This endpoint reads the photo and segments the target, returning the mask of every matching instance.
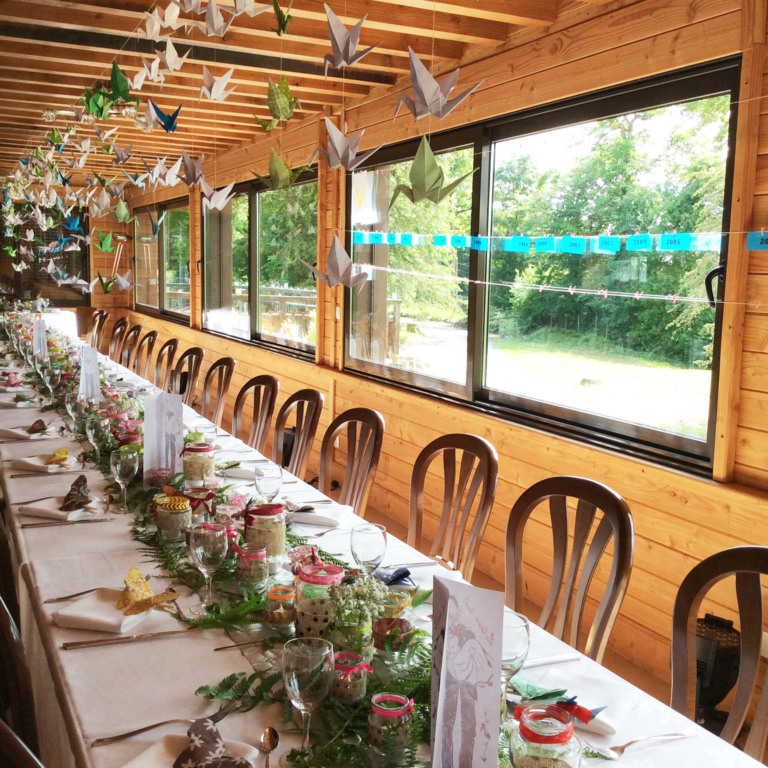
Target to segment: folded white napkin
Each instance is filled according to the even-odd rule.
[[[44,455],[15,459],[11,463],[11,469],[40,472],[56,473],[68,470],[75,466],[77,463],[76,457],[70,457],[66,465],[46,465],[45,461],[49,458],[51,454],[44,454]]]
[[[188,744],[190,739],[185,735],[166,735],[161,740],[129,762],[122,768],[170,768]],[[255,767],[260,753],[256,748],[242,742],[226,741],[224,743],[231,757],[248,759]]]
[[[34,408],[38,407],[36,402],[26,402],[4,401],[0,401],[0,408]]]
[[[335,528],[340,524],[338,520],[332,517],[326,516],[312,512],[296,512],[287,514],[287,522],[292,524],[316,526],[330,528]]]
[[[119,634],[130,631],[151,615],[152,611],[148,611],[132,616],[127,616],[115,606],[123,591],[115,589],[101,588],[71,603],[68,607],[60,609],[52,614],[53,621],[58,627],[77,629],[92,630]]]
[[[0,429],[0,438],[14,440],[14,439],[21,440],[43,439],[57,437],[55,430],[49,428],[44,432],[33,434],[29,434],[26,430],[26,428],[20,428],[10,429],[6,428],[4,429]]]
[[[0,384],[0,393],[20,392],[25,393],[34,392],[34,388],[30,385],[26,385],[8,386],[4,384]],[[0,381],[4,380],[0,378]]]
[[[450,570],[439,565],[433,567],[418,567],[410,569],[410,576],[416,586],[422,591],[433,589],[433,581],[435,576],[449,580],[458,581],[462,581],[463,577],[460,571]],[[432,604],[432,594],[424,603],[427,604]],[[388,568],[390,568],[394,566],[382,566]],[[416,563],[416,560],[411,561]]]
[[[221,473],[223,477],[246,480],[254,480],[255,476],[254,469],[238,467],[223,470]]]
[[[85,507],[74,510],[69,512],[60,510],[65,498],[59,496],[24,505],[23,503],[19,508],[19,514],[55,520],[68,521],[78,520],[87,517],[93,513],[100,499],[91,497],[91,503]]]

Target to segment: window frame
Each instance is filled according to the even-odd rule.
[[[724,279],[718,280],[707,439],[700,440],[518,395],[492,390],[484,385],[487,358],[489,292],[486,285],[491,266],[490,252],[470,251],[469,268],[467,355],[467,386],[458,388],[437,379],[351,357],[349,347],[352,318],[350,289],[345,289],[344,354],[345,370],[452,401],[518,423],[701,474],[711,475],[716,418],[723,312],[722,301],[727,273],[728,235],[732,195],[741,59],[739,55],[536,107],[491,120],[432,135],[430,141],[434,153],[461,147],[461,137],[472,136],[475,152],[472,197],[471,236],[488,237],[491,225],[493,182],[493,146],[495,142],[625,114],[729,94],[731,101],[724,189],[722,236],[719,264],[726,265]],[[414,158],[420,137],[383,148],[355,170],[366,170]],[[346,247],[352,255],[351,205],[346,207]],[[347,200],[352,199],[352,172],[346,172]]]
[[[134,302],[136,310],[148,315],[165,318],[191,327],[191,314],[186,314],[171,310],[165,308],[165,274],[166,250],[165,221],[162,222],[156,239],[158,259],[158,308],[141,303],[136,299],[138,289],[134,288]],[[191,209],[189,197],[184,198],[177,198],[154,205],[142,206],[136,210],[135,215],[145,212],[152,212],[156,219],[170,211],[187,208],[191,214]],[[191,289],[192,261],[192,251],[189,255],[190,281]],[[134,248],[134,271],[136,266]]]

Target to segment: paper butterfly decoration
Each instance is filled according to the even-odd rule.
[[[272,4],[275,14],[278,26],[276,31],[279,37],[286,33],[289,25],[292,20],[290,13],[293,4],[293,0],[290,0],[289,4],[285,11],[282,10],[277,0],[272,0]]]
[[[145,578],[139,569],[132,567],[128,572],[124,580],[125,587],[115,606],[126,615],[134,615],[145,612],[155,607],[179,598],[178,593],[172,589],[167,590],[160,595],[156,595],[148,584]]]
[[[460,70],[456,69],[439,83],[432,76],[426,67],[419,59],[413,50],[409,47],[411,78],[413,93],[413,98],[403,94],[398,97],[394,119],[396,119],[403,103],[418,120],[430,114],[438,118],[443,119],[460,104],[485,81],[481,81],[459,95],[449,100],[449,95],[457,85]]]
[[[325,121],[328,138],[328,149],[317,148],[308,162],[310,166],[319,154],[332,170],[343,166],[347,170],[352,171],[364,162],[382,146],[358,154],[358,149],[364,129],[347,136],[326,116]]]
[[[149,105],[153,114],[154,124],[162,126],[167,133],[175,132],[176,128],[176,121],[184,103],[182,103],[171,116],[166,114],[155,104],[150,99]]]
[[[367,17],[363,17],[348,31],[327,3],[324,6],[328,21],[330,40],[333,53],[324,56],[325,76],[327,80],[329,64],[338,69],[344,64],[352,66],[376,48],[380,42],[356,54],[362,27]]]
[[[268,92],[267,103],[272,117],[272,121],[266,121],[255,115],[255,119],[265,131],[271,131],[277,126],[280,121],[287,121],[292,118],[294,110],[301,105],[298,97],[293,97],[285,75],[283,75],[277,85],[273,82],[271,78],[268,78]]]
[[[65,448],[58,449],[45,460],[44,464],[48,466],[52,466],[56,465],[61,466],[66,466],[69,462],[69,450]]]
[[[413,161],[409,175],[411,186],[400,184],[396,187],[390,203],[390,210],[400,195],[404,195],[414,204],[425,200],[438,204],[447,197],[467,178],[474,172],[468,173],[446,185],[443,171],[438,164],[432,151],[426,136],[423,136],[417,153]]]
[[[281,158],[274,149],[270,149],[269,172],[269,177],[262,176],[254,171],[251,172],[263,185],[269,189],[275,190],[287,188],[293,185],[302,172],[310,170],[308,166],[303,166],[296,169],[292,170],[288,163]]]
[[[173,764],[173,768],[252,768],[251,762],[244,758],[235,758],[231,757],[217,728],[213,721],[209,719],[201,719],[194,722],[188,730],[189,743]]]
[[[316,277],[331,288],[341,284],[349,288],[363,284],[368,278],[367,272],[361,272],[354,274],[352,261],[336,235],[334,239],[326,259],[326,272],[324,273],[315,267],[302,260],[302,263],[312,271]]]
[[[234,71],[234,67],[217,79],[210,73],[207,67],[203,66],[203,72],[204,84],[200,90],[200,100],[205,95],[209,100],[222,102],[236,89],[225,90],[226,87]]]

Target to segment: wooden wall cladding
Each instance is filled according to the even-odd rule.
[[[195,263],[200,257],[199,225],[190,256],[193,291],[192,328],[126,310],[118,312],[160,333],[160,340],[179,337],[183,348],[200,345],[207,350],[201,376],[218,357],[233,356],[238,362],[223,422],[229,427],[234,396],[249,377],[268,372],[281,380],[280,403],[297,389],[310,385],[322,390],[326,399],[317,443],[331,419],[351,406],[367,406],[379,410],[387,421],[383,452],[369,504],[400,523],[407,524],[410,472],[418,452],[429,440],[451,431],[472,432],[491,440],[501,456],[498,498],[476,567],[499,581],[504,579],[504,535],[509,508],[527,486],[554,474],[579,474],[606,483],[626,498],[634,514],[637,538],[635,568],[610,646],[661,679],[668,679],[672,605],[679,583],[694,564],[727,546],[768,543],[768,488],[768,427],[763,416],[768,413],[768,258],[752,256],[748,295],[765,295],[764,310],[745,314],[743,359],[733,360],[740,381],[729,400],[735,426],[736,484],[710,481],[530,429],[448,403],[343,372],[343,292],[322,288],[318,292],[318,346],[317,365],[202,331],[201,289]],[[361,148],[398,142],[424,133],[480,120],[737,53],[755,46],[753,27],[761,25],[751,0],[619,0],[603,6],[574,6],[570,26],[561,18],[552,28],[512,35],[496,56],[464,63],[459,86],[485,80],[480,91],[439,124],[402,115],[393,124],[394,103],[407,82],[373,93],[363,102],[349,103],[343,115],[348,131],[366,128]],[[251,169],[265,173],[270,150],[275,147],[293,166],[305,163],[323,133],[317,119],[307,119],[256,139],[203,164],[215,187],[251,178]],[[551,532],[545,512],[539,509],[526,532],[526,595],[541,606],[550,574]],[[344,222],[344,176],[321,166],[318,261],[322,267],[331,238]],[[768,101],[761,103],[754,209],[755,224],[768,222]],[[721,583],[711,594],[704,608],[728,618],[736,618],[736,600],[731,586]],[[426,535],[436,531],[438,476],[431,476],[427,486]],[[187,190],[183,187],[131,197],[134,207],[178,197]],[[596,574],[593,590],[606,583],[605,565]],[[317,474],[318,455],[315,449],[307,476]]]

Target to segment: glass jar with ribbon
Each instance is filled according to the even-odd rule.
[[[321,637],[334,617],[334,613],[330,597],[331,585],[340,584],[344,575],[344,569],[339,566],[329,565],[308,565],[302,567],[297,578],[296,631],[297,637]]]
[[[213,445],[205,443],[189,443],[182,449],[183,469],[187,485],[191,487],[201,487],[215,482],[215,458]]]
[[[193,513],[193,524],[200,524],[206,522],[210,522],[214,519],[216,511],[216,501],[215,503],[216,492],[214,489],[203,487],[187,488],[183,494],[189,499]]]
[[[382,606],[382,615],[374,621],[372,630],[375,648],[382,651],[386,649],[387,641],[391,643],[392,650],[398,650],[404,642],[408,642],[414,633],[413,614],[413,590],[400,591],[392,588],[389,594],[384,600]]]
[[[410,746],[411,738],[411,728],[414,702],[406,696],[393,693],[380,693],[373,696],[371,700],[371,712],[368,719],[368,737],[370,744],[380,750],[386,747],[392,747],[396,750],[401,750]]]
[[[574,733],[572,714],[563,704],[520,706],[515,712],[515,717],[520,723],[519,728],[510,734],[510,752],[513,765],[517,768],[579,768],[581,760],[581,745],[578,738]]]
[[[286,510],[281,504],[263,504],[249,507],[246,511],[244,536],[247,544],[267,549],[267,559],[270,569],[270,573],[276,573],[282,566],[284,557],[286,538]]]
[[[277,585],[268,590],[265,610],[265,619],[273,629],[284,633],[293,630],[293,624],[296,619],[296,592],[291,586]]]
[[[192,512],[189,500],[183,496],[169,496],[164,493],[155,498],[153,504],[157,527],[163,534],[165,539],[170,542],[176,542],[184,540],[187,529],[192,525]]]
[[[245,586],[250,588],[261,585],[265,585],[269,575],[266,548],[246,545],[236,547],[237,561],[236,560],[235,578]]]
[[[366,695],[367,681],[367,675],[372,673],[372,669],[358,653],[336,653],[334,659],[334,679],[331,691],[331,697],[335,700],[348,704],[354,703],[363,699]]]

